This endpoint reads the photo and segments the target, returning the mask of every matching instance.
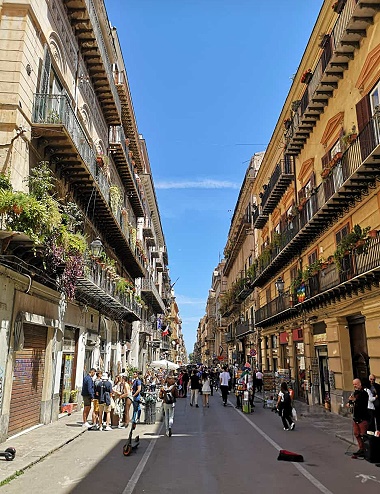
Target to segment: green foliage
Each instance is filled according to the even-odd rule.
[[[49,167],[49,163],[45,161],[41,161],[36,167],[32,169],[29,176],[25,180],[28,184],[30,193],[39,200],[44,201],[50,196],[54,189],[55,182],[56,180],[53,175]]]
[[[10,179],[10,174],[0,173],[0,190],[12,190],[12,185]]]
[[[354,251],[358,254],[368,253],[368,239],[367,235],[371,228],[369,226],[362,229],[360,225],[356,224],[350,233],[343,237],[337,246],[336,250],[334,253],[333,257],[339,271],[343,270],[342,269],[342,260],[348,253],[352,253]]]

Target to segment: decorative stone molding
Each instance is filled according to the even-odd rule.
[[[365,62],[357,80],[355,87],[359,89],[360,92],[365,94],[369,92],[370,90],[380,78],[380,43],[367,55]]]
[[[344,119],[344,112],[340,112],[337,114],[328,121],[321,139],[321,144],[326,148],[329,142],[330,145],[334,144],[339,137],[343,125]]]
[[[300,170],[300,171],[297,178],[302,185],[307,182],[306,178],[309,178],[313,170],[314,164],[314,158],[310,158],[302,163]]]

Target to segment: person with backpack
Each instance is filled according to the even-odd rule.
[[[165,417],[164,419],[165,423],[166,431],[166,436],[171,437],[172,435],[172,428],[174,420],[174,414],[176,399],[178,396],[178,391],[174,376],[172,375],[168,375],[165,382],[164,386],[160,390],[159,394],[159,398],[163,400],[163,405]]]
[[[104,411],[106,414],[106,425],[104,429],[106,431],[112,430],[111,425],[111,403],[112,385],[108,378],[108,374],[105,372],[102,373],[101,379],[96,386],[95,391],[95,396],[98,401],[99,405],[99,430],[102,431],[103,429],[103,419]]]
[[[294,429],[295,425],[294,421],[292,419],[292,403],[290,394],[288,388],[287,384],[285,381],[281,383],[280,391],[278,395],[277,408],[278,412],[281,417],[284,428],[286,431]]]

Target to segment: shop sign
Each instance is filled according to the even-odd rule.
[[[285,330],[285,332],[281,332],[279,335],[280,344],[287,344],[288,342],[288,334]]]
[[[327,345],[327,334],[325,333],[321,333],[323,334],[319,334],[313,335],[314,346],[315,345]]]

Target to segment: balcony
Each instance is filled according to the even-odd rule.
[[[121,106],[118,94],[115,85],[111,66],[98,18],[94,7],[93,0],[62,0],[65,8],[82,56],[87,68],[93,87],[101,106],[105,118],[108,125],[116,125],[120,123],[121,110]]]
[[[280,323],[290,319],[304,312],[315,310],[354,295],[371,290],[372,286],[379,287],[380,275],[380,235],[373,239],[368,239],[367,252],[359,254],[354,251],[344,258],[342,264],[342,271],[338,270],[335,264],[330,264],[327,268],[320,271],[297,287],[293,296],[287,293],[275,299],[255,312],[256,325],[262,327]]]
[[[347,149],[331,171],[330,176],[319,185],[311,196],[307,198],[302,210],[288,225],[286,231],[282,233],[279,245],[272,249],[269,259],[261,263],[257,268],[253,286],[261,286],[280,271],[322,234],[325,230],[336,222],[353,206],[369,193],[369,189],[376,187],[376,182],[380,177],[380,117],[375,114],[353,143]]]
[[[234,341],[234,338],[231,332],[227,332],[225,333],[224,334],[224,341],[227,343]]]
[[[137,179],[132,165],[128,147],[126,144],[126,139],[122,126],[111,126],[109,130],[109,140],[110,150],[120,176],[126,188],[128,197],[136,216],[143,217],[144,213],[143,201],[140,190],[141,190],[141,186],[139,183],[139,179]]]
[[[281,160],[276,166],[274,171],[268,183],[262,196],[261,205],[263,215],[268,215],[272,213],[289,186],[294,180],[294,156],[288,156],[285,160]]]
[[[123,128],[127,136],[130,140],[129,148],[133,154],[133,158],[139,170],[142,169],[142,166],[140,154],[140,146],[136,120],[135,118],[131,96],[126,75],[124,71],[114,72],[114,78],[117,90],[121,103],[121,111]]]
[[[224,275],[227,276],[234,262],[242,244],[251,230],[252,227],[249,216],[245,213],[238,224],[234,225],[234,232],[230,235],[232,248],[230,250],[229,255],[226,261],[224,268]]]
[[[151,305],[155,313],[163,313],[165,310],[165,306],[159,293],[155,285],[152,280],[146,278],[142,280],[141,293],[142,295],[149,305]]]
[[[262,206],[256,206],[256,208],[253,213],[252,220],[252,224],[253,228],[260,229],[264,228],[264,227],[267,222],[269,218],[269,214],[265,214],[262,210]]]
[[[136,321],[141,319],[141,308],[135,300],[133,294],[116,292],[116,284],[108,274],[96,262],[92,262],[83,277],[79,278],[77,282],[75,296],[76,300],[92,307],[112,318],[118,320]]]
[[[154,228],[152,222],[152,220],[147,218],[144,218],[143,230],[143,234],[144,238],[147,238],[154,237]]]
[[[32,138],[44,137],[37,142],[42,146],[39,150],[44,156],[48,157],[55,166],[57,175],[63,177],[70,185],[71,190],[76,194],[78,201],[84,210],[97,213],[91,219],[98,227],[99,231],[112,240],[113,246],[121,260],[133,277],[141,277],[145,275],[145,267],[135,247],[126,236],[126,220],[122,216],[121,211],[112,212],[110,206],[109,184],[105,174],[97,167],[95,154],[66,96],[58,95],[36,94],[34,98],[34,104],[32,118]]]
[[[148,336],[152,336],[153,334],[152,323],[151,323],[147,321],[141,321],[139,329],[139,334],[143,334]]]
[[[236,328],[236,338],[241,338],[246,336],[249,334],[253,333],[253,323],[252,325],[249,321],[245,321],[242,323],[237,325]]]
[[[322,55],[313,71],[312,79],[307,86],[300,103],[293,117],[292,122],[286,133],[286,153],[296,155],[300,152],[324,109],[338,85],[338,81],[343,78],[343,74],[348,68],[349,61],[355,57],[355,49],[359,49],[361,39],[366,36],[367,27],[373,23],[373,19],[379,9],[380,0],[347,0],[345,5],[335,24],[330,36],[326,35],[324,39]]]

